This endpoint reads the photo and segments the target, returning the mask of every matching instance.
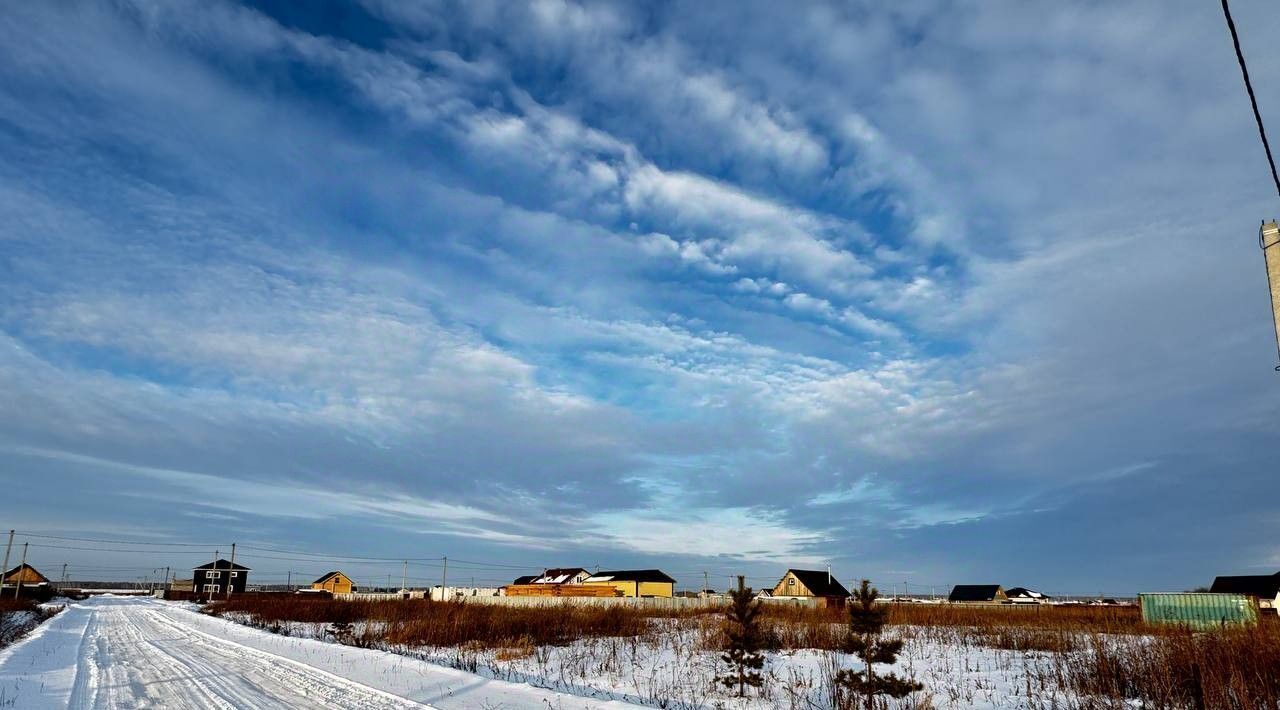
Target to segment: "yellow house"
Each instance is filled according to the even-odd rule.
[[[585,579],[581,584],[589,586],[612,586],[620,597],[662,597],[669,598],[673,596],[676,580],[656,569],[628,570],[600,571]]]
[[[311,590],[326,591],[337,594],[340,593],[351,593],[357,591],[357,587],[349,577],[339,571],[333,571],[316,580],[311,586]]]

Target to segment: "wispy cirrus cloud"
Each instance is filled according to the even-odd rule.
[[[171,524],[176,536],[242,532],[323,548],[340,528],[376,547],[459,550],[542,566],[546,551],[648,565],[720,560],[755,570],[826,561],[925,574],[1040,575],[1060,586],[1096,573],[1026,560],[1016,548],[1030,534],[1064,561],[1084,551],[1110,562],[1140,554],[1152,532],[1194,513],[1247,540],[1265,539],[1275,516],[1252,491],[1269,476],[1275,401],[1267,396],[1269,335],[1246,306],[1262,287],[1251,239],[1233,237],[1267,199],[1239,169],[1255,153],[1247,117],[1221,110],[1239,98],[1229,55],[1199,29],[1215,18],[1156,7],[985,7],[742,4],[729,25],[708,5],[362,3],[345,26],[229,2],[87,3],[16,8],[0,22],[0,430],[5,459],[63,488],[58,504],[27,488],[18,502],[78,531],[92,517],[104,532],[192,505],[210,516]],[[1183,561],[1111,575],[1116,584],[1190,577],[1218,557],[1188,541]]]

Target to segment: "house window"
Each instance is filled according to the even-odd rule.
[[[220,577],[220,571],[213,570],[215,571],[210,571],[206,572],[207,578],[216,578]]]
[[[232,571],[229,573],[231,578],[235,578],[239,576],[237,571]]]
[[[793,578],[789,578],[787,582],[788,586],[794,586],[795,584],[795,579]]]

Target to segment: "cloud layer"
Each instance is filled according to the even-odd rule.
[[[1274,209],[1225,31],[1210,6],[987,3],[978,8],[924,3],[782,6],[747,2],[732,13],[704,4],[364,2],[316,17],[285,5],[175,2],[32,4],[0,18],[0,449],[10,528],[165,541],[235,541],[323,553],[490,559],[487,576],[563,563],[656,564],[687,578],[745,572],[763,584],[784,564],[835,564],[838,574],[928,584],[991,581],[1065,591],[1196,587],[1217,573],[1271,570],[1278,511],[1264,496],[1280,446],[1264,277],[1251,230]],[[1277,21],[1258,4],[1236,10],[1258,55]],[[1263,106],[1280,106],[1280,67],[1261,61],[1255,72]],[[292,563],[263,557],[255,569],[278,576]],[[47,563],[83,553],[46,548]]]

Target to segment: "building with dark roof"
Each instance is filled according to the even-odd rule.
[[[1001,585],[955,585],[949,596],[948,601],[954,603],[1004,603],[1008,601],[1008,597]]]
[[[583,568],[549,568],[544,571],[542,575],[537,576],[529,583],[536,584],[562,584],[575,585],[580,584],[591,574]]]
[[[828,605],[842,605],[851,593],[839,582],[835,575],[826,570],[812,570],[788,569],[772,590],[772,599],[785,599],[815,598]]]
[[[585,586],[611,586],[623,597],[673,597],[676,580],[658,569],[643,569],[641,570],[622,570],[600,571],[589,576],[581,583]]]
[[[1261,608],[1280,608],[1280,573],[1271,575],[1222,576],[1216,577],[1210,589],[1210,593],[1230,593],[1247,595],[1256,598]]]
[[[242,593],[246,590],[249,568],[245,566],[220,558],[214,561],[200,566],[193,569],[193,591],[199,595],[211,595],[231,593]]]
[[[1037,591],[1022,587],[1015,587],[1006,590],[1006,596],[1011,603],[1022,604],[1040,604],[1049,603],[1050,597]]]

